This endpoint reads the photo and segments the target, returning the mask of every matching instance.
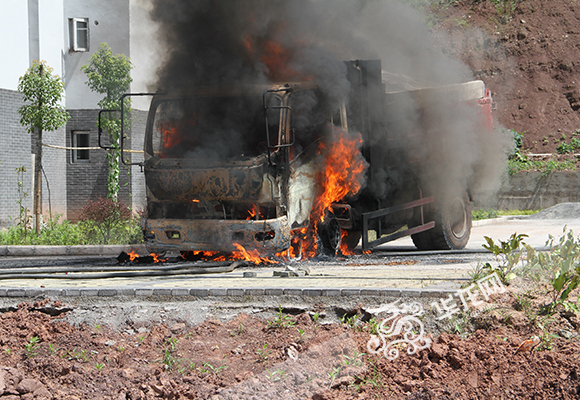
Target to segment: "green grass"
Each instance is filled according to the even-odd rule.
[[[541,210],[498,210],[489,208],[491,209],[487,209],[473,210],[472,213],[472,219],[474,221],[487,219],[500,217],[501,216],[506,216],[529,215],[533,215]]]
[[[60,216],[57,215],[45,221],[42,227],[40,236],[36,236],[33,228],[29,227],[26,229],[21,225],[0,229],[0,245],[91,245],[102,244],[102,236],[95,232],[94,221],[84,221],[77,223],[73,223],[67,220],[60,221]],[[134,218],[111,232],[111,236],[108,244],[135,244],[142,243],[142,233],[138,222],[138,218]]]
[[[578,166],[577,161],[567,160],[560,161],[556,160],[533,160],[524,155],[517,153],[515,156],[508,160],[508,171],[509,175],[513,175],[519,172],[528,171],[541,171],[543,176],[547,176],[554,171],[576,171]]]

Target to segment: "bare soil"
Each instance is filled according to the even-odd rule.
[[[325,312],[323,305],[295,316],[281,312],[269,321],[243,314],[226,321],[212,319],[189,327],[186,321],[174,321],[163,324],[129,323],[116,331],[101,324],[72,326],[64,320],[66,305],[46,300],[32,304],[21,303],[16,310],[4,312],[0,317],[0,399],[244,399],[355,399],[378,398],[407,399],[575,399],[580,397],[580,344],[578,340],[578,318],[568,313],[549,319],[519,311],[516,297],[509,292],[497,297],[486,309],[472,312],[470,319],[455,320],[446,330],[429,334],[434,343],[428,348],[410,356],[402,346],[400,356],[391,362],[380,354],[370,354],[366,346],[371,337],[372,324],[367,322],[321,324],[315,315]],[[518,346],[532,335],[539,334],[538,321],[545,323],[541,345],[533,351],[516,353]]]
[[[497,106],[494,118],[504,127],[524,134],[524,148],[533,153],[555,153],[559,143],[569,143],[575,133],[580,127],[580,90],[580,3],[576,1],[558,0],[529,0],[493,1],[459,0],[449,7],[434,7],[436,17],[435,32],[447,34],[442,43],[447,53],[465,62],[472,70],[476,78],[482,79],[491,90]],[[511,5],[518,5],[513,11]],[[502,8],[500,4],[505,4],[507,8]]]

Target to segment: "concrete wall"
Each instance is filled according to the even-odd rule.
[[[580,172],[568,171],[554,172],[544,177],[541,172],[520,172],[510,177],[503,185],[498,195],[497,202],[494,208],[505,209],[544,209],[560,203],[569,202],[580,202]]]

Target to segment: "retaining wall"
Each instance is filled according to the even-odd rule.
[[[497,197],[497,202],[494,208],[503,209],[544,209],[560,203],[569,202],[580,202],[580,172],[568,171],[559,171],[544,175],[540,172],[520,172],[510,177],[504,183]]]

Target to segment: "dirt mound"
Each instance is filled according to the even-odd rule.
[[[568,202],[570,203],[561,203],[551,207],[543,210],[535,214],[525,217],[531,219],[570,219],[570,216],[575,215],[580,216],[580,203]]]
[[[580,397],[580,346],[575,328],[566,321],[555,328],[567,333],[569,341],[546,331],[538,348],[545,351],[516,351],[520,343],[537,330],[512,308],[512,296],[501,295],[508,318],[484,312],[471,321],[479,330],[470,336],[446,333],[432,336],[432,346],[413,355],[406,354],[404,345],[399,347],[400,356],[391,362],[381,355],[370,354],[367,347],[376,323],[351,319],[342,324],[320,325],[314,312],[292,316],[281,312],[273,319],[268,321],[242,314],[228,321],[210,320],[195,326],[187,326],[185,322],[173,322],[168,325],[128,325],[119,332],[100,325],[75,327],[39,311],[43,308],[22,303],[17,310],[1,314],[0,341],[0,399],[174,399],[350,399],[377,398],[410,399],[463,399],[486,398],[527,399],[571,399]],[[460,333],[466,326],[456,321],[453,330]],[[570,318],[571,323],[578,324],[577,318]]]
[[[468,64],[477,79],[482,79],[492,91],[497,107],[495,118],[505,127],[524,134],[523,147],[534,153],[555,153],[558,146],[563,143],[570,143],[580,128],[580,90],[580,3],[566,0],[553,0],[548,3],[543,0],[489,1],[461,0],[448,7],[435,6],[432,13],[437,16],[435,30],[450,36],[443,40],[445,51]]]

